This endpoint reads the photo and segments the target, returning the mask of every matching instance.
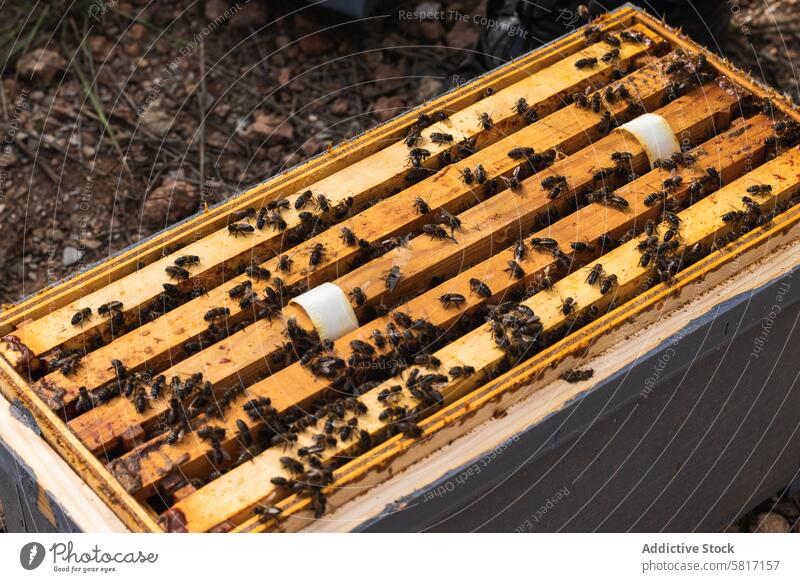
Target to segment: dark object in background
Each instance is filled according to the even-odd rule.
[[[379,0],[327,0],[318,5],[353,17],[363,17],[373,12],[374,8],[379,2]]]
[[[578,16],[578,7],[582,4],[588,7],[590,14],[595,15],[612,10],[627,3],[619,0],[582,2],[565,0],[541,0],[534,2],[523,0],[488,0],[486,16],[498,25],[482,29],[474,55],[465,62],[459,73],[468,78],[494,68],[539,46],[564,35],[586,22]],[[726,3],[721,1],[693,2],[689,0],[650,0],[639,5],[655,16],[664,16],[667,23],[675,27],[679,27],[690,37],[715,52],[724,54],[726,50],[731,13]],[[525,30],[528,34],[512,34],[516,30]]]

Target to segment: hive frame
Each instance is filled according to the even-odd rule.
[[[331,151],[272,179],[202,214],[191,218],[104,262],[41,292],[0,314],[0,335],[5,335],[18,324],[62,305],[134,270],[138,261],[155,258],[171,243],[190,240],[222,226],[229,212],[275,197],[278,189],[297,190],[321,173],[345,167],[358,157],[379,150],[382,140],[396,139],[406,131],[419,112],[436,110],[446,106],[458,109],[477,95],[487,86],[502,87],[541,67],[547,66],[563,58],[559,53],[571,43],[569,36],[534,51],[507,67],[491,72],[458,89],[335,148]],[[16,399],[33,414],[45,440],[83,479],[117,515],[127,527],[135,531],[162,531],[156,522],[154,515],[123,490],[99,460],[65,428],[61,419],[47,407],[41,399],[30,391],[26,382],[4,359],[0,358],[0,390],[8,401]],[[644,12],[627,5],[604,17],[603,23],[624,26],[642,24],[677,47],[698,50],[696,45]],[[762,86],[711,53],[706,53],[710,62],[740,85],[757,96],[769,97],[782,112],[796,120],[800,118],[795,108],[773,90]],[[533,381],[540,370],[531,362],[527,362],[513,371],[513,378],[505,376],[491,383],[493,391],[503,392]],[[776,220],[774,229],[787,228],[797,220],[797,214],[788,213]],[[579,350],[579,345],[559,346],[559,358],[563,359]],[[737,252],[714,258],[723,264],[733,259]],[[706,272],[720,267],[700,262]],[[79,509],[79,500],[63,500],[69,504],[78,504],[72,510]],[[639,313],[645,308],[640,305],[631,314]],[[590,343],[591,335],[584,340]]]

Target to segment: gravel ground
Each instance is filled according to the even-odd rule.
[[[281,0],[244,3],[210,0],[204,2],[88,1],[39,3],[32,14],[29,3],[18,0],[3,4],[0,48],[6,55],[0,79],[0,131],[4,145],[0,158],[0,302],[14,302],[177,221],[210,203],[218,202],[294,164],[448,89],[451,76],[477,39],[478,26],[462,20],[404,21],[392,15],[355,22],[331,12]],[[796,0],[769,2],[727,2],[733,14],[729,59],[798,101],[798,84],[794,66],[800,57],[800,24]],[[798,529],[799,499],[774,498],[730,527],[738,531]],[[483,13],[485,0],[445,2],[441,8],[470,15]],[[400,2],[400,9],[413,10],[417,3]],[[74,6],[62,19],[66,5]]]
[[[252,2],[239,8],[222,0],[207,0],[201,12],[191,2],[158,3],[155,10],[142,1],[109,3],[107,12],[72,11],[53,30],[41,30],[3,72],[0,87],[0,127],[7,146],[1,159],[0,228],[5,235],[0,246],[0,302],[12,302],[161,229],[211,203],[224,199],[298,162],[436,95],[477,35],[477,27],[467,23],[403,23],[388,17],[355,24],[329,11],[309,9],[290,2]],[[481,13],[477,0],[464,0],[449,7],[467,13]],[[16,18],[34,20],[23,7]]]

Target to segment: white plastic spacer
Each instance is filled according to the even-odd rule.
[[[645,113],[626,123],[620,125],[617,129],[630,133],[644,148],[652,170],[655,161],[666,158],[680,150],[680,144],[668,122],[660,115],[649,113]]]
[[[347,297],[342,289],[333,283],[326,282],[294,298],[289,302],[299,305],[308,315],[315,327],[320,338],[324,340],[335,340],[359,327],[358,321]]]

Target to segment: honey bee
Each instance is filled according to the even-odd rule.
[[[123,303],[119,301],[113,300],[115,301],[110,301],[102,305],[97,308],[97,312],[99,315],[110,316],[117,312],[122,311],[123,307]]]
[[[575,301],[572,297],[568,297],[563,300],[561,305],[559,309],[562,314],[568,316],[573,313],[574,313],[576,309],[576,305]]]
[[[666,202],[667,197],[667,193],[663,191],[659,191],[657,192],[653,192],[644,197],[643,202],[645,206],[651,207],[660,201],[662,203]]]
[[[244,209],[233,212],[229,215],[229,222],[239,222],[243,220],[248,220],[256,216],[256,209],[252,207],[249,207]]]
[[[513,248],[513,253],[516,260],[520,261],[524,260],[527,253],[527,250],[523,239],[519,239],[515,244]]]
[[[489,298],[492,296],[492,292],[490,288],[485,283],[480,280],[476,278],[470,278],[469,283],[471,292],[481,297],[485,298]]]
[[[577,69],[592,68],[596,66],[598,61],[596,57],[586,57],[577,60],[574,64]]]
[[[452,236],[448,234],[446,230],[437,224],[427,224],[423,226],[423,233],[435,239],[445,239],[452,238]]]
[[[248,280],[236,285],[229,290],[229,296],[232,298],[237,298],[243,296],[252,286],[252,282]]]
[[[616,151],[610,155],[612,161],[618,164],[626,162],[630,162],[633,158],[633,156],[630,152]]]
[[[324,258],[325,254],[325,246],[321,243],[316,243],[310,252],[309,263],[310,267],[316,267],[321,263]]]
[[[409,132],[406,136],[404,140],[405,145],[410,148],[415,147],[421,138],[421,134],[419,129],[416,126],[411,128]]]
[[[341,227],[340,232],[341,232],[340,237],[345,244],[349,246],[358,246],[358,239],[354,233],[350,228],[346,227]]]
[[[246,275],[258,281],[263,280],[269,280],[271,276],[271,273],[268,269],[258,266],[251,265],[246,268],[244,272]]]
[[[275,231],[281,232],[285,231],[288,226],[287,222],[281,215],[276,212],[270,212],[266,218],[266,224],[271,225]]]
[[[280,271],[288,273],[292,270],[293,260],[287,255],[281,255],[279,258],[277,268]]]
[[[529,240],[531,247],[535,250],[542,251],[546,251],[548,252],[558,248],[558,242],[554,239],[546,237],[533,237]]]
[[[572,249],[578,252],[582,252],[593,253],[594,251],[594,246],[588,243],[579,241],[570,243]]]
[[[619,84],[614,90],[617,99],[626,99],[630,97],[629,89],[623,84]]]
[[[561,175],[550,175],[541,180],[540,184],[543,189],[548,189],[552,188],[556,185],[566,183],[567,180],[565,176]]]
[[[265,206],[259,209],[258,214],[256,220],[256,228],[262,231],[267,222],[267,218],[268,210]]]
[[[190,275],[187,270],[181,267],[175,266],[166,266],[165,271],[170,277],[170,279],[184,280],[188,279]]]
[[[593,377],[594,373],[594,369],[576,370],[569,370],[565,372],[561,375],[561,378],[570,383],[575,383],[587,380]]]
[[[254,232],[255,228],[249,224],[241,223],[234,223],[228,225],[228,232],[234,235],[234,237],[241,236],[246,236]]]
[[[512,108],[512,109],[516,114],[521,115],[525,114],[529,107],[528,103],[524,97],[519,97]]]
[[[573,96],[572,100],[575,105],[579,108],[584,109],[589,109],[591,105],[588,97],[582,92],[576,92]]]
[[[589,285],[593,285],[597,283],[600,279],[603,274],[603,268],[601,264],[595,264],[590,270],[589,274],[586,279],[586,281]]]
[[[525,275],[525,273],[521,266],[514,260],[510,260],[506,262],[508,266],[504,271],[510,273],[511,277],[518,279],[522,279]]]
[[[486,179],[486,174],[485,170],[481,164],[478,164],[475,169],[474,174],[475,180],[478,185],[485,183]]]
[[[311,190],[306,190],[298,196],[295,200],[294,206],[296,210],[300,210],[304,208],[313,197]]]
[[[760,184],[756,185],[753,185],[747,188],[747,192],[759,196],[765,196],[769,195],[772,191],[772,186],[768,184]]]
[[[230,309],[225,307],[217,307],[209,310],[205,313],[204,317],[204,321],[211,322],[221,318],[226,317],[230,315]]]
[[[436,220],[438,224],[444,224],[450,227],[451,230],[450,235],[452,239],[455,230],[460,230],[462,225],[461,219],[453,215],[449,212],[445,210],[441,210],[436,216]]]
[[[530,158],[535,155],[535,150],[531,147],[515,147],[507,152],[507,156],[512,159]]]
[[[127,376],[127,372],[126,368],[121,360],[117,359],[111,359],[111,366],[107,369],[114,370],[116,377],[118,381],[124,380]]]
[[[451,144],[454,138],[451,134],[440,132],[432,132],[429,137],[432,142],[438,144]]]
[[[601,97],[599,92],[594,92],[590,100],[590,107],[594,113],[599,113],[602,107]]]
[[[454,366],[449,369],[449,375],[453,378],[464,378],[470,376],[475,373],[475,367],[467,365],[462,366]]]
[[[644,34],[638,31],[634,31],[624,30],[619,33],[619,37],[624,41],[637,44],[645,43],[646,39]]]
[[[493,122],[489,114],[485,112],[478,114],[479,124],[484,130],[490,130],[493,126]]]
[[[72,316],[71,321],[71,325],[82,325],[91,318],[92,312],[91,308],[86,307],[81,309]]]
[[[390,270],[383,278],[385,282],[386,289],[390,291],[394,291],[401,277],[401,272],[400,267],[395,265]]]
[[[280,212],[282,210],[291,208],[291,202],[286,198],[281,198],[268,202],[266,209],[270,211],[276,211]]]
[[[520,176],[522,168],[521,166],[517,166],[513,171],[511,177],[508,178],[501,176],[508,188],[512,191],[517,191],[521,189],[522,185],[521,186]]]
[[[452,307],[460,308],[463,303],[465,303],[466,299],[462,294],[454,293],[446,293],[441,295],[439,299],[440,302],[445,309]]]
[[[360,287],[354,287],[348,294],[351,298],[355,305],[361,307],[367,300],[366,296]]]
[[[417,196],[414,201],[414,207],[415,211],[419,214],[426,214],[431,212],[431,209],[427,202],[421,197]]]
[[[605,63],[610,63],[615,59],[619,58],[620,54],[620,48],[614,48],[602,55],[601,60]]]
[[[196,255],[182,255],[175,259],[174,264],[179,267],[195,266],[199,264],[200,260],[200,257]]]
[[[618,285],[617,275],[613,274],[608,276],[601,279],[600,290],[601,294],[607,294],[612,289]]]

